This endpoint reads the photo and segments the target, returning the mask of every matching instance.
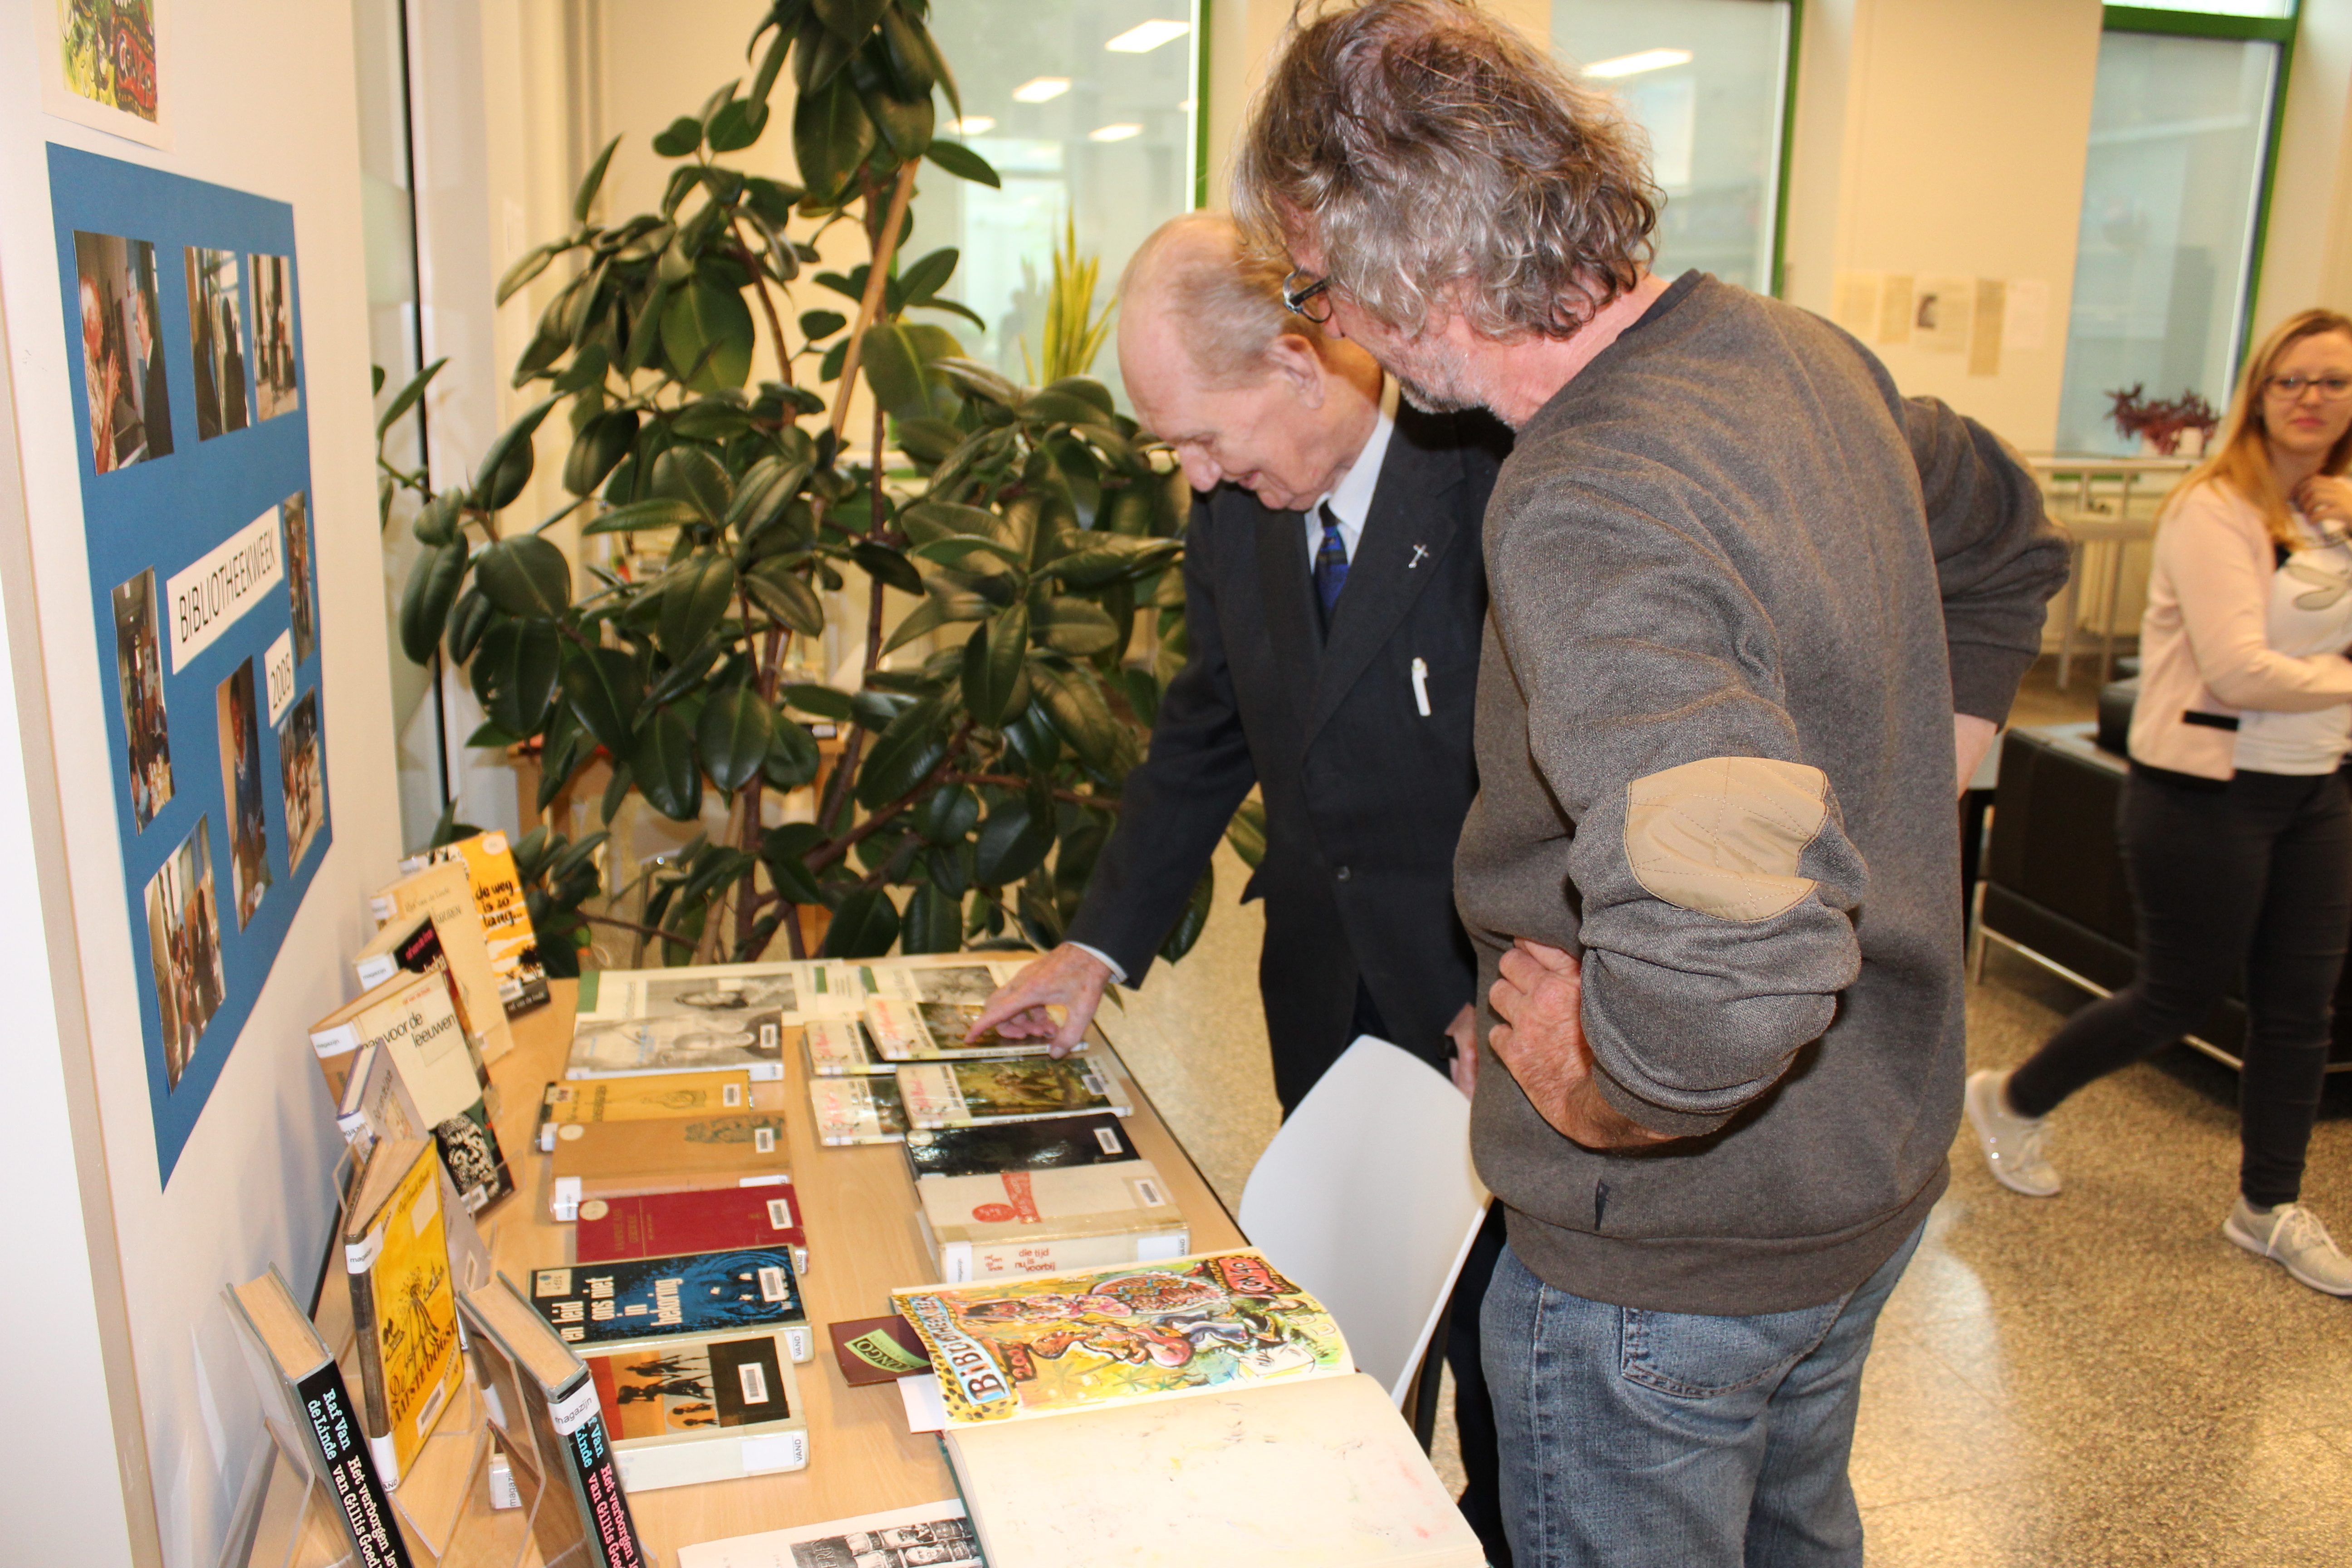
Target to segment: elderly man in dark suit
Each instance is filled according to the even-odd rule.
[[[1233,815],[1255,784],[1265,805],[1266,853],[1244,895],[1266,903],[1260,978],[1279,1100],[1289,1111],[1360,1033],[1391,1040],[1469,1087],[1475,961],[1454,908],[1451,859],[1476,785],[1470,733],[1486,592],[1478,525],[1509,437],[1486,416],[1417,413],[1366,353],[1284,309],[1280,274],[1245,260],[1230,220],[1199,213],[1162,226],[1132,261],[1121,289],[1120,368],[1141,423],[1173,446],[1196,492],[1183,563],[1190,659],[1162,700],[1146,762],[1127,779],[1122,813],[1065,942],[999,991],[979,1021],[1011,1035],[1076,1041],[1112,981],[1139,986]],[[1475,1350],[1476,1307],[1498,1238],[1466,1267],[1452,1344],[1472,1522],[1502,1551],[1492,1511],[1494,1449]]]

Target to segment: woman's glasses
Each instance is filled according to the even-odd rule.
[[[2308,390],[2316,389],[2322,400],[2331,402],[2342,399],[2352,393],[2352,378],[2340,374],[2316,377],[2289,374],[2271,377],[2264,387],[2267,395],[2286,402],[2297,401]]]

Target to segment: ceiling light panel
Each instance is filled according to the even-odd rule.
[[[1099,142],[1109,142],[1126,140],[1139,135],[1144,128],[1139,123],[1122,122],[1103,125],[1089,132],[1090,140]]]
[[[1604,79],[1618,78],[1690,63],[1694,58],[1690,50],[1671,48],[1655,48],[1593,63],[1583,68],[1585,77]]]
[[[1150,51],[1188,34],[1191,29],[1189,22],[1172,20],[1157,19],[1145,22],[1108,40],[1104,47],[1110,52],[1139,54]]]
[[[1045,102],[1062,95],[1069,90],[1071,83],[1068,78],[1042,76],[1033,79],[1012,90],[1011,96],[1017,101],[1033,104]]]

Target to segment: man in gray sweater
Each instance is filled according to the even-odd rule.
[[[1860,1564],[1861,1528],[1846,1474],[1862,1367],[1875,1321],[1947,1181],[1965,1049],[1954,795],[2005,715],[2065,565],[2032,481],[1990,434],[1932,400],[1906,400],[1864,348],[1818,318],[1692,273],[1670,284],[1646,271],[1655,213],[1638,133],[1520,37],[1456,0],[1376,0],[1303,27],[1276,67],[1239,154],[1235,208],[1260,242],[1289,253],[1291,302],[1370,348],[1426,406],[1486,405],[1519,431],[1485,521],[1490,598],[1475,736],[1482,787],[1456,855],[1457,901],[1481,956],[1496,1071],[1481,1077],[1473,1131],[1480,1173],[1509,1209],[1509,1245],[1485,1304],[1486,1356],[1505,1458],[1505,1519],[1520,1564]]]

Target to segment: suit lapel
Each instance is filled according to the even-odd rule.
[[[1306,552],[1304,524],[1298,511],[1273,511],[1251,501],[1256,531],[1256,546],[1270,639],[1281,669],[1281,684],[1291,698],[1295,717],[1303,720],[1312,710],[1324,658],[1324,648]]]
[[[1444,495],[1464,479],[1458,451],[1428,449],[1416,440],[1433,421],[1401,408],[1369,515],[1334,616],[1306,732],[1309,741],[1332,714],[1424,589],[1438,574],[1436,568],[1461,531],[1454,511],[1443,504]]]

